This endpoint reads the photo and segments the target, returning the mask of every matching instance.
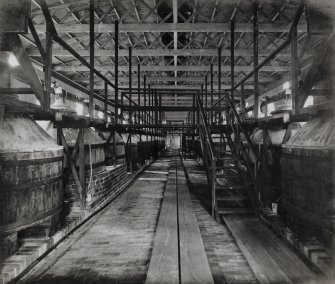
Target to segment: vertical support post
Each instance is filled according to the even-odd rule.
[[[195,99],[195,94],[193,94],[193,103],[192,107],[193,105],[192,120],[192,125],[195,126],[195,112],[196,108]]]
[[[155,124],[158,125],[158,103],[157,90],[155,90],[155,95],[154,93],[155,97]]]
[[[129,106],[130,106],[128,114],[129,116],[129,123],[131,126],[132,122],[132,80],[132,48],[130,45],[128,50],[129,52],[128,64],[129,66]],[[132,154],[132,136],[131,127],[129,130],[129,153],[129,171],[132,172],[133,165]]]
[[[124,94],[122,92],[121,94],[121,98],[120,111],[120,115],[121,123],[119,124],[123,124],[123,101],[124,97],[123,99]]]
[[[244,82],[242,82],[241,87],[241,113],[242,111],[241,115],[241,119],[243,123],[245,120],[245,97]]]
[[[148,124],[151,124],[151,120],[150,116],[151,112],[151,107],[150,109],[151,105],[151,86],[152,85],[148,84],[148,105],[149,109],[148,114]]]
[[[206,73],[205,78],[205,108],[207,112],[208,105],[207,92],[208,77]]]
[[[299,93],[299,83],[298,79],[299,71],[299,63],[298,59],[297,42],[297,26],[293,24],[292,30],[293,28],[291,35],[291,47],[292,67],[291,71],[292,87],[292,113],[296,115],[299,111],[298,99]]]
[[[235,41],[234,32],[235,28],[234,21],[231,21],[231,98],[233,105],[234,103],[234,68],[235,63],[234,59],[234,55]],[[228,102],[227,105],[228,107]]]
[[[141,114],[140,108],[141,104],[140,99],[141,99],[140,92],[141,91],[140,88],[140,64],[138,64],[138,110],[139,108],[138,112],[138,116],[137,123],[140,124],[140,112]],[[140,136],[141,138],[141,135]]]
[[[258,65],[258,3],[256,2],[252,5],[254,5],[253,10],[254,17],[253,18],[253,28],[254,48],[254,118],[258,119],[259,100],[258,95],[259,97],[258,84],[258,73],[257,69]]]
[[[144,124],[146,124],[146,110],[145,108],[147,104],[146,103],[147,100],[146,95],[146,75],[144,75],[144,80],[143,84],[144,86],[143,90],[144,94],[143,93],[144,97],[144,107],[143,116]]]
[[[53,43],[52,30],[52,24],[47,21],[46,26],[46,43],[45,64],[45,84],[44,89],[45,95],[44,108],[47,112],[50,108],[51,84],[51,79],[52,59],[52,47]]]
[[[104,115],[106,123],[107,125],[108,121],[107,113],[108,107],[107,103],[108,101],[108,86],[107,81],[104,81]]]
[[[211,107],[213,106],[214,102],[214,97],[213,99],[214,93],[213,83],[214,78],[213,65],[212,63],[210,66],[210,72],[211,80],[210,84],[211,94]],[[211,120],[211,124],[213,124],[213,109],[211,109],[210,116]]]
[[[95,40],[94,27],[94,0],[90,0],[89,5],[89,16],[90,42],[89,41],[90,49],[90,66],[94,68],[94,44]],[[90,69],[90,74],[89,78],[90,86],[89,107],[89,115],[90,119],[93,119],[94,111],[94,73],[92,69]]]
[[[130,105],[129,114],[129,124],[132,124],[132,91],[132,48],[133,47],[129,46],[129,56],[128,60],[129,70],[129,107]]]
[[[159,110],[160,108],[159,113],[159,123],[161,126],[162,122],[162,109],[161,111],[162,105],[162,95],[160,92],[159,97]]]
[[[201,87],[201,105],[203,108],[204,102],[204,85],[202,82]]]
[[[200,119],[200,115],[199,110],[200,106],[198,106],[197,109],[197,125],[199,125]],[[200,104],[201,103],[199,99],[198,103]],[[198,98],[199,96],[199,91],[197,91],[198,93]]]
[[[78,155],[79,175],[79,179],[82,190],[82,194],[81,207],[82,209],[85,208],[86,197],[86,193],[85,174],[85,163],[84,136],[84,132],[82,128],[80,128],[79,130],[78,137],[79,135],[78,140],[79,144],[78,145]],[[71,158],[71,156],[68,157]]]
[[[222,49],[221,46],[219,46],[218,51],[218,90],[219,98],[220,100],[222,96],[221,93],[221,75],[222,77],[221,70],[222,58],[221,53]],[[219,111],[219,124],[221,124],[221,111]],[[221,101],[219,104],[219,107],[221,107]]]
[[[231,100],[233,105],[235,105],[234,96],[234,68],[235,63],[234,58],[235,38],[234,30],[235,30],[234,22],[232,19],[231,24],[231,47],[230,45],[231,51],[231,56],[230,61],[231,59]],[[233,125],[234,123],[234,117],[233,115],[230,119],[229,112],[229,105],[227,99],[226,100],[226,123],[228,126],[230,120]],[[237,142],[239,133],[237,132],[237,135],[234,135],[234,141],[237,149],[238,147]],[[238,126],[237,124],[236,129],[238,131]]]
[[[147,122],[146,117],[146,110],[145,108],[147,104],[146,103],[146,78],[147,78],[145,74],[144,77],[143,88],[144,96],[144,110],[142,112],[142,119],[145,126],[146,126]],[[148,159],[147,158],[147,142],[148,140],[147,129],[145,128],[144,127],[146,135],[145,144],[145,158],[144,160]]]
[[[114,34],[115,50],[115,60],[114,58],[115,66],[114,72],[115,86],[115,104],[114,113],[115,111],[114,125],[117,125],[118,123],[118,61],[119,37],[118,32],[119,34],[118,21],[115,21],[115,30]]]

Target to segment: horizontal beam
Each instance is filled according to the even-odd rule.
[[[157,23],[135,23],[133,24],[119,24],[119,33],[125,33],[132,32],[132,33],[155,32],[227,32],[231,32],[230,23]],[[55,26],[58,33],[87,33],[89,30],[89,24],[56,24]],[[289,23],[282,24],[268,23],[259,24],[259,32],[275,32],[280,33],[289,31],[291,24]],[[95,33],[114,33],[115,29],[113,24],[94,24]],[[253,33],[253,25],[246,23],[235,23],[235,32]],[[36,32],[45,33],[45,24],[42,25],[35,25]],[[306,32],[307,30],[306,24],[303,23],[298,25],[298,32]]]
[[[196,85],[166,85],[159,84],[155,85],[151,85],[151,89],[161,89],[172,90],[170,89],[177,90],[200,90],[201,86],[200,84]],[[104,89],[104,85],[103,83],[101,84],[95,84],[94,88],[98,90],[100,89]],[[251,85],[245,85],[244,88],[246,90],[253,90],[255,86]],[[229,90],[231,87],[231,85],[221,85],[221,89]],[[216,90],[218,89],[218,85],[213,85],[213,89]],[[136,87],[135,83],[134,85],[133,84],[134,88]],[[141,87],[143,87],[142,84]]]
[[[128,111],[128,110],[139,111],[155,111],[157,108],[159,111],[172,112],[192,111],[196,111],[197,109],[197,107],[187,106],[163,106],[156,108],[157,107],[153,107],[145,106],[147,107],[142,106],[138,107],[139,106],[122,106],[123,110]],[[214,110],[219,111],[223,111],[227,109],[224,107],[218,107],[213,109]],[[210,108],[203,108],[206,110],[210,110]]]
[[[199,82],[204,83],[204,76],[192,76],[182,77],[162,76],[147,76],[146,80],[147,80],[148,83],[157,82]],[[87,77],[77,76],[72,78],[73,81],[84,83],[89,83],[89,78]],[[263,76],[259,78],[259,82],[272,82],[276,79],[270,77]],[[127,83],[129,82],[129,78],[127,77],[119,77],[118,79],[119,83]],[[102,80],[98,78],[95,78],[95,83],[102,83]],[[131,80],[134,84],[138,82],[137,78],[135,78]],[[227,78],[226,83],[229,83],[230,78],[231,77]],[[217,83],[218,81],[216,77],[213,81]],[[143,76],[140,81],[143,82]],[[236,80],[237,79],[241,78],[236,76]],[[249,79],[250,82],[253,79]],[[208,85],[210,84],[209,82]]]
[[[133,49],[132,54],[133,57],[139,56],[143,57],[156,56],[154,57],[161,56],[211,56],[209,57],[217,56],[218,52],[217,49],[176,49],[178,50],[170,49]],[[114,56],[116,50],[112,49],[95,49],[95,57],[105,57]],[[251,53],[249,49],[234,49],[235,56],[253,57],[252,51]],[[65,49],[53,49],[53,56],[73,56]],[[28,49],[26,53],[30,56],[40,56],[39,50],[35,49]],[[87,57],[89,56],[89,49],[81,49],[76,51],[80,56]],[[259,52],[259,56],[266,56],[270,54],[274,49],[261,49]],[[119,49],[119,57],[124,57],[128,56],[128,49]],[[222,49],[222,56],[230,56],[230,49]],[[284,51],[280,53],[280,56],[286,57],[290,57],[291,55],[289,51]]]
[[[149,65],[141,66],[141,72],[171,72],[175,71],[180,72],[210,72],[210,65],[205,66],[201,65],[189,66],[169,66]],[[88,71],[88,68],[82,65],[78,66],[71,66],[59,65],[54,67],[54,71],[73,72],[81,72]],[[260,72],[285,72],[290,71],[290,66],[272,66],[268,65],[261,68]],[[253,70],[253,66],[246,65],[240,66],[235,66],[235,72],[250,72]],[[97,66],[96,69],[103,72],[114,72],[114,65],[108,65],[104,66]],[[129,68],[127,65],[119,66],[119,72],[127,72]],[[230,66],[224,65],[222,67],[222,72],[230,72]],[[133,66],[131,71],[137,71],[137,66]],[[214,71],[216,72],[218,71],[218,67],[214,65]]]

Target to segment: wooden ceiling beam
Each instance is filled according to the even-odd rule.
[[[151,85],[151,89],[156,89],[175,90],[200,90],[201,87],[200,84],[196,85],[165,85],[160,84],[156,85]],[[102,83],[98,83],[100,84],[95,84],[94,89],[98,90],[100,89],[104,89],[104,84]],[[254,88],[253,85],[245,85],[244,88],[246,90],[251,90]],[[227,90],[231,88],[231,86],[229,85],[221,85],[221,89],[223,89]],[[216,90],[218,89],[218,85],[214,85],[212,89]]]
[[[132,54],[134,57],[139,56],[143,57],[156,56],[211,56],[217,56],[217,49],[176,49],[178,50],[170,49],[133,49]],[[95,57],[108,57],[114,55],[115,52],[114,49],[95,49]],[[250,49],[235,49],[235,56],[254,57]],[[67,50],[63,49],[53,49],[53,56],[72,56]],[[30,56],[40,56],[38,49],[28,49],[26,53]],[[264,49],[259,51],[259,56],[268,56],[274,49]],[[89,55],[89,49],[81,49],[77,51],[79,55],[84,57]],[[128,56],[128,49],[119,49],[119,57]],[[222,56],[230,56],[230,49],[222,49]],[[290,57],[291,55],[289,51],[284,51],[280,53],[280,56],[286,57]]]
[[[199,82],[203,83],[204,81],[204,77],[202,76],[194,76],[182,77],[160,76],[147,76],[147,81],[148,83],[159,82]],[[89,78],[87,77],[83,77],[77,76],[72,78],[73,81],[84,83],[89,83]],[[259,80],[261,82],[272,82],[276,79],[272,77],[261,76]],[[119,83],[128,83],[130,78],[126,77],[119,77]],[[95,78],[95,82],[98,83],[102,82],[102,80],[98,78]],[[135,79],[132,79],[133,83],[137,83],[138,82],[137,78],[133,78]],[[214,78],[214,82],[218,83],[218,80]],[[229,78],[225,81],[229,82],[230,78]],[[236,76],[237,80],[241,78]],[[144,79],[141,79],[141,83],[142,81]],[[251,79],[248,80],[251,81]]]
[[[119,24],[119,33],[126,33],[130,32],[134,33],[153,32],[217,32],[230,32],[230,23],[136,23],[132,24]],[[59,34],[64,33],[87,33],[89,26],[88,24],[56,24],[56,29]],[[259,32],[275,32],[280,33],[289,31],[291,23],[280,24],[274,23],[264,23],[259,25]],[[95,24],[95,33],[114,33],[114,24]],[[235,32],[253,33],[253,25],[246,23],[235,23]],[[298,26],[298,32],[307,32],[307,27],[305,23],[300,23]],[[35,25],[37,32],[45,32],[45,25]]]
[[[210,72],[210,65],[178,66],[177,67],[173,66],[146,65],[144,65],[146,66],[141,66],[141,72],[171,72],[175,71],[182,72]],[[59,65],[54,67],[54,71],[73,72],[81,72],[88,71],[88,68],[82,65],[78,66],[71,66]],[[286,72],[291,70],[290,66],[274,66],[268,65],[261,68],[260,72]],[[235,66],[235,72],[250,72],[253,70],[253,66],[243,65],[244,66],[238,65],[240,66]],[[98,66],[95,68],[99,71],[105,72],[109,71],[114,72],[114,65],[107,65],[105,66]],[[129,69],[127,65],[119,66],[119,72],[125,72]],[[224,65],[222,67],[222,72],[230,72],[230,66]],[[133,66],[132,71],[137,72],[137,66]],[[218,71],[218,67],[214,65],[214,71],[216,72]]]

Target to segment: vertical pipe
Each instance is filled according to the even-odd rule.
[[[89,5],[89,22],[90,36],[90,40],[89,45],[90,43],[90,66],[94,68],[94,44],[95,40],[94,27],[94,0],[90,0]],[[92,69],[90,69],[90,74],[89,78],[90,86],[89,109],[89,115],[90,119],[93,119],[94,109],[94,100],[93,102],[94,94],[94,73]]]
[[[115,50],[115,60],[114,58],[115,66],[114,72],[115,84],[115,104],[114,113],[115,111],[114,118],[114,125],[117,125],[118,123],[118,58],[119,40],[119,34],[118,36],[119,30],[118,25],[118,21],[115,21],[115,30],[114,34]]]
[[[213,64],[210,65],[210,69],[211,83],[210,82],[211,86],[210,84],[211,92],[211,107],[212,107],[214,103],[213,92],[214,92],[213,85],[214,81],[213,83],[214,75],[213,68]],[[211,119],[211,124],[213,124],[213,110],[211,109],[210,117]]]
[[[253,27],[254,47],[254,118],[258,118],[259,99],[258,96],[259,96],[258,89],[258,69],[257,71],[258,63],[258,3],[256,2],[254,3],[253,12],[254,16],[253,23]]]
[[[138,107],[139,111],[138,109],[137,123],[140,124],[140,111],[141,113],[140,109],[141,105],[140,98],[141,100],[140,91],[140,64],[138,64]],[[140,136],[141,138],[141,135]]]
[[[204,102],[204,85],[202,82],[201,87],[201,104],[203,108]]]
[[[298,56],[297,47],[297,26],[295,25],[294,24],[293,29],[291,35],[291,47],[292,67],[291,71],[292,87],[292,113],[296,115],[299,111],[298,99],[299,95],[299,80],[298,82],[299,68]]]

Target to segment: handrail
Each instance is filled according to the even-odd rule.
[[[255,156],[258,162],[261,160],[258,154],[254,149],[253,144],[248,134],[243,126],[242,122],[236,110],[236,109],[229,96],[227,93],[225,93],[226,99],[231,108],[232,112],[233,110],[234,115],[236,118],[238,125],[241,129],[252,152]]]
[[[199,94],[196,94],[197,102],[199,109],[200,117],[203,123],[205,131],[205,133],[207,137],[209,143],[209,147],[210,153],[213,158],[215,158],[213,149],[212,148],[213,143],[212,138],[208,129],[207,120],[205,118],[205,114],[202,106],[201,101]]]

